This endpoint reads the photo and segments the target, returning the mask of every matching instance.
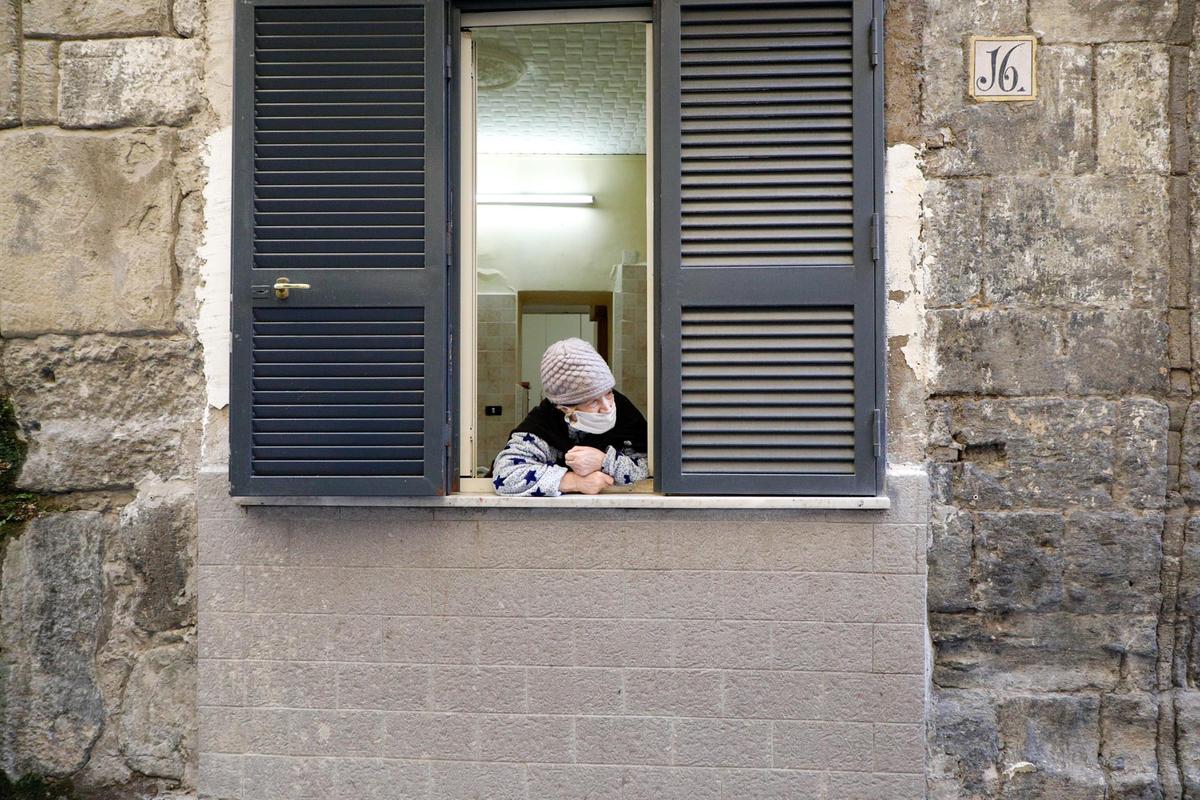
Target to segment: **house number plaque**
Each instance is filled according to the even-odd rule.
[[[1034,100],[1037,96],[1036,75],[1036,38],[1031,36],[993,37],[972,36],[969,45],[970,82],[969,95],[978,102]]]

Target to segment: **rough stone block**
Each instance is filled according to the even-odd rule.
[[[960,511],[952,506],[940,505],[935,507],[930,524],[931,539],[927,557],[927,604],[931,612],[955,612],[971,608],[973,602],[970,581],[970,567],[973,557],[973,520],[971,515]]]
[[[1126,39],[1161,41],[1165,40],[1178,13],[1178,0],[1139,0],[1135,3],[1122,0],[1031,0],[1029,13],[1033,28],[1047,42],[1064,41],[1094,43]]]
[[[203,0],[173,0],[171,17],[176,33],[183,37],[190,38],[200,33],[204,22],[204,13]]]
[[[1157,791],[1161,789],[1158,779],[1159,762],[1157,757],[1159,702],[1154,696],[1145,693],[1115,694],[1103,696],[1100,712],[1100,726],[1104,734],[1101,740],[1100,764],[1109,774],[1113,783],[1113,795],[1118,798],[1150,798],[1162,796]]]
[[[928,312],[927,338],[932,344],[933,355],[929,381],[930,392],[938,394],[978,394],[1033,395],[1062,394],[1064,387],[1064,340],[1057,315],[1018,309],[965,309]]]
[[[196,517],[192,483],[185,481],[178,481],[168,484],[143,482],[136,500],[122,509],[115,543],[109,546],[110,555],[121,555],[137,585],[125,605],[129,612],[128,625],[152,634],[188,627],[195,624],[196,606],[195,588],[192,576],[194,564],[193,546],[196,534]]]
[[[103,631],[102,541],[110,534],[111,522],[98,512],[80,511],[40,517],[29,522],[21,536],[7,543],[0,589],[0,705],[5,711],[5,724],[0,727],[0,767],[10,775],[68,776],[84,765],[105,721],[95,659]]]
[[[1113,689],[1121,684],[1147,689],[1154,687],[1157,654],[1157,616],[1103,615],[1043,611],[1035,613],[1014,613],[998,617],[961,614],[930,614],[930,634],[937,654],[933,672],[935,684],[942,687],[991,690],[1010,689],[1052,691],[1074,691],[1086,689]]]
[[[22,19],[25,36],[56,37],[119,36],[145,36],[164,32],[167,21],[167,4],[162,0],[29,0],[23,3]]]
[[[120,717],[120,743],[130,767],[146,775],[179,780],[183,778],[186,765],[195,749],[193,734],[195,711],[196,663],[194,646],[188,642],[153,648],[140,656],[130,675],[124,694],[124,703]]]
[[[1090,48],[1067,45],[1039,48],[1038,61],[1040,93],[1037,101],[1009,103],[975,103],[965,95],[968,68],[965,63],[966,35],[985,31],[990,34],[1026,33],[1023,4],[1005,2],[989,4],[1017,12],[1005,14],[1005,24],[999,27],[979,19],[961,25],[955,36],[927,35],[925,113],[927,126],[944,131],[945,145],[928,151],[925,162],[930,175],[1004,175],[1034,173],[1077,173],[1090,169],[1094,162],[1091,81],[1093,62]],[[983,5],[959,3],[968,12],[983,11]],[[931,12],[934,21],[940,12]]]
[[[1179,691],[1175,699],[1176,716],[1175,720],[1178,739],[1179,765],[1187,795],[1200,795],[1200,691]]]
[[[979,262],[983,248],[981,221],[982,209],[982,182],[974,179],[932,179],[927,184],[923,200],[926,277],[925,301],[928,308],[963,305],[978,300],[981,290],[981,270]]]
[[[984,266],[983,293],[988,304],[1050,304],[1073,303],[1117,307],[1158,307],[1165,301],[1167,285],[1169,207],[1165,179],[1154,176],[1127,177],[1081,176],[1074,177],[997,179],[986,186],[983,193],[984,251],[980,264]]]
[[[19,25],[19,3],[0,3],[0,128],[11,127],[20,124],[20,79],[21,41]]]
[[[1028,761],[1038,766],[1036,772],[1019,774],[1020,781],[1038,786],[1045,794],[1032,796],[1055,797],[1086,797],[1079,790],[1099,790],[1095,800],[1105,797],[1105,776],[1097,758],[1100,751],[1099,732],[1100,701],[1097,697],[1086,695],[1042,695],[1001,698],[997,703],[998,728],[1005,747],[1005,757],[1009,762]]]
[[[62,126],[70,128],[102,128],[141,125],[181,125],[199,109],[203,95],[201,91],[203,51],[198,41],[167,38],[63,42],[60,52],[60,72],[59,113]]]
[[[1062,577],[1066,607],[1080,613],[1101,613],[1147,615],[1155,613],[1161,605],[1160,576],[1162,557],[1163,516],[1159,513],[1140,517],[1125,513],[1107,512],[1103,513],[1076,513],[1068,517],[1067,535],[1061,553],[1067,564]]]
[[[31,40],[24,43],[22,63],[21,115],[22,121],[25,125],[55,124],[57,120],[58,67],[57,60],[58,42]]]
[[[1169,78],[1170,58],[1166,45],[1136,43],[1105,45],[1097,49],[1096,73],[1098,165],[1101,171],[1110,173],[1167,172],[1170,166]]]
[[[173,269],[171,261],[174,137],[166,131],[138,131],[116,136],[97,136],[31,131],[15,133],[0,140],[0,163],[7,165],[0,197],[0,335],[10,337],[52,332],[72,333],[169,331],[173,329]]]
[[[1117,407],[1116,463],[1115,467],[1114,500],[1125,506],[1142,509],[1157,509],[1166,506],[1170,431],[1170,411],[1167,405],[1159,401],[1143,398],[1122,400]]]
[[[995,785],[998,777],[996,767],[1000,759],[1000,744],[995,710],[988,697],[981,693],[941,689],[936,692],[931,705],[929,746],[930,752],[929,777],[933,797],[956,796],[961,790],[981,797]],[[936,791],[942,785],[949,789],[949,794]]]
[[[1014,513],[979,513],[976,519],[974,575],[977,581],[976,591],[979,609],[998,612],[1029,611],[1056,606],[1062,599],[1064,559],[1061,550],[1066,525],[1061,514],[1049,512],[1018,512]]]
[[[956,404],[951,420],[952,435],[962,449],[961,460],[954,464],[950,487],[956,501],[962,506],[986,509],[1016,509],[1032,505],[1047,507],[1076,504],[1088,507],[1104,507],[1111,504],[1112,471],[1116,455],[1112,432],[1117,422],[1116,404],[1102,400],[1028,399],[996,400],[987,399]]]
[[[1165,392],[1168,384],[1167,350],[1168,326],[1161,312],[1144,310],[1088,310],[1070,312],[1066,325],[1067,354],[1065,359],[1067,391],[1073,394],[1129,394]]]
[[[195,460],[203,378],[195,343],[181,340],[92,336],[76,338],[51,336],[6,342],[2,363],[19,421],[31,443],[18,485],[39,491],[65,491],[130,485],[153,473],[163,478],[190,477]]]

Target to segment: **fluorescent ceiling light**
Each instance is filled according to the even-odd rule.
[[[546,194],[524,193],[497,193],[493,194],[476,194],[477,204],[534,205],[569,205],[590,206],[594,204],[594,196],[589,194]]]

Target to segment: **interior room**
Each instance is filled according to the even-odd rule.
[[[463,247],[466,263],[473,249],[476,329],[475,400],[474,441],[463,461],[464,475],[485,476],[511,430],[542,397],[537,365],[547,344],[572,335],[590,341],[613,368],[618,390],[647,412],[648,338],[646,24],[639,21],[473,27],[468,44],[474,52],[474,114],[464,114],[465,142],[473,141],[475,192],[472,246]]]

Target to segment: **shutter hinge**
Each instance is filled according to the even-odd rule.
[[[877,459],[881,456],[882,429],[882,421],[879,409],[873,409],[872,420],[872,443],[874,455]]]
[[[881,231],[879,213],[873,213],[871,217],[871,228],[870,232],[871,252],[872,262],[878,262],[881,250]]]
[[[870,65],[874,67],[878,66],[882,49],[882,32],[879,23],[878,17],[872,17],[869,29]]]

